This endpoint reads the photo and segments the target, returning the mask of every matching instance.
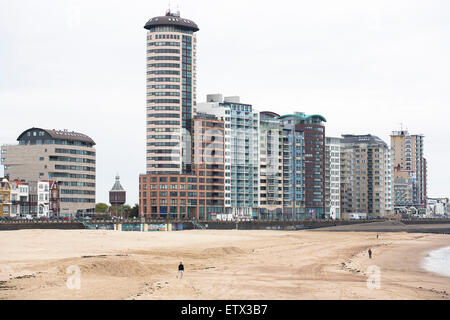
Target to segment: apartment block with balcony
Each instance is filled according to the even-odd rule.
[[[325,213],[325,218],[330,219],[341,219],[341,170],[340,166],[341,160],[341,148],[342,138],[326,137],[325,151],[326,155],[325,168],[325,200],[326,204]]]
[[[304,134],[302,130],[295,128],[295,124],[288,124],[290,123],[282,125],[282,165],[283,163],[282,187],[283,219],[305,219],[306,215],[305,208],[305,177],[304,154],[304,149],[305,145],[304,140]]]
[[[411,135],[407,130],[401,130],[399,131],[393,131],[391,135],[391,147],[393,151],[393,167],[395,168],[394,177],[398,184],[395,188],[399,190],[404,188],[403,186],[405,177],[408,176],[412,184],[412,202],[407,204],[418,208],[425,209],[426,207],[427,196],[426,192],[427,188],[426,161],[424,157],[424,135]],[[399,194],[399,198],[394,198],[394,205],[397,207],[403,207],[405,203],[402,193],[397,193],[396,191],[395,195]]]
[[[259,123],[259,146],[260,154],[259,158],[260,178],[260,192],[259,196],[260,200],[260,205],[259,218],[264,219],[268,219],[281,218],[283,214],[283,138],[282,126],[279,120],[279,115],[273,112],[267,111],[260,112]]]
[[[320,219],[325,217],[325,125],[326,119],[320,115],[307,115],[301,112],[297,112],[289,115],[284,115],[280,117],[283,125],[292,124],[296,130],[302,130],[304,140],[303,157],[303,162],[305,182],[304,185],[305,195],[304,199],[305,205],[305,211],[304,218],[309,219]]]
[[[391,152],[389,147],[384,141],[377,137],[369,134],[370,135],[343,135],[341,151],[341,161],[342,215],[347,214],[360,214],[370,217],[381,217],[392,213],[392,181]]]
[[[241,103],[238,96],[222,98],[221,94],[207,95],[207,102],[198,104],[197,111],[215,115],[224,119],[225,131],[225,213],[234,216],[238,216],[244,219],[252,219],[257,217],[259,209],[259,129],[259,113],[253,109],[252,105]]]

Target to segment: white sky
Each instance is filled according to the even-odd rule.
[[[428,195],[432,197],[450,196],[450,173],[448,168],[450,127],[448,123],[450,100],[450,2],[445,0],[400,0],[392,1],[332,0],[298,1],[172,0],[172,8],[179,4],[181,16],[195,21],[200,27],[198,34],[198,102],[204,101],[207,92],[241,96],[241,102],[250,103],[258,110],[271,110],[282,114],[302,111],[311,114],[321,114],[327,119],[326,136],[339,136],[343,134],[374,134],[388,142],[391,131],[400,129],[400,122],[413,134],[425,134],[425,155],[428,160]],[[145,172],[146,31],[143,27],[149,18],[165,14],[169,1],[68,0],[20,1],[0,0],[0,144],[14,144],[20,133],[31,127],[74,130],[91,136],[97,142],[97,202],[106,202],[116,174],[120,173],[122,184],[127,191],[127,202],[132,205],[138,202],[138,175]]]

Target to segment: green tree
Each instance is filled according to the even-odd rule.
[[[130,215],[130,217],[139,217],[139,206],[140,205],[136,204],[131,208]]]
[[[131,208],[128,204],[123,204],[125,205],[121,205],[119,208],[119,211],[124,212],[128,212],[132,209]]]
[[[103,203],[97,203],[95,208],[95,212],[98,213],[105,213],[109,207],[107,204]]]

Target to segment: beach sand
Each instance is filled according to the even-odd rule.
[[[426,271],[421,266],[423,259],[430,250],[450,245],[450,235],[436,234],[382,233],[364,232],[284,231],[259,230],[251,231],[223,230],[198,230],[171,232],[124,232],[100,230],[17,230],[19,231],[0,231],[0,299],[284,299],[450,299],[450,278]],[[80,270],[80,289],[67,288],[67,279],[74,276],[66,273],[69,266]],[[182,281],[176,278],[179,261],[184,263],[185,271]],[[379,289],[376,282],[367,282],[374,277],[368,270],[379,270]],[[367,251],[371,247],[374,256],[370,260]]]

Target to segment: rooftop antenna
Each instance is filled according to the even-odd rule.
[[[181,17],[180,16],[179,4],[177,4],[177,9],[176,13],[177,17]]]
[[[166,16],[170,16],[171,14],[170,6],[171,8],[170,4],[170,0],[169,0],[168,5],[168,9],[166,11]]]

